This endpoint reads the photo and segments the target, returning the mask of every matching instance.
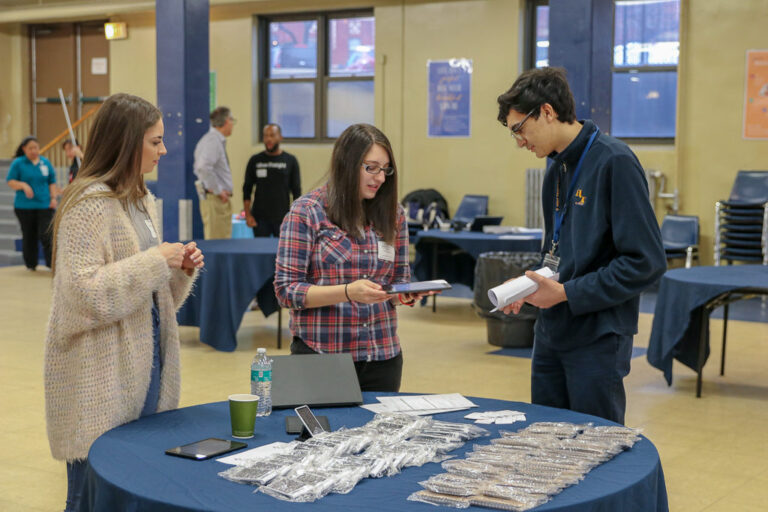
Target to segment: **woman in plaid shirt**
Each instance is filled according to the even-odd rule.
[[[330,353],[349,352],[353,358],[362,391],[399,391],[403,361],[397,333],[396,305],[412,305],[421,294],[389,295],[381,288],[385,285],[410,281],[407,226],[405,216],[397,201],[397,171],[390,143],[381,131],[369,124],[356,124],[346,129],[336,141],[333,150],[328,183],[295,201],[282,223],[276,263],[275,290],[280,306],[290,309],[293,354]]]

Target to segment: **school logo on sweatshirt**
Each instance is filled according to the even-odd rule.
[[[585,205],[585,201],[586,197],[582,195],[582,189],[578,189],[575,194],[575,198],[574,205],[581,206]]]

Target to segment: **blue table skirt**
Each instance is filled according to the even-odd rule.
[[[278,310],[278,306],[273,287],[278,238],[253,238],[246,239],[196,240],[205,257],[205,265],[190,296],[177,314],[179,325],[199,326],[201,341],[219,350],[232,351],[237,347],[236,333],[250,303],[255,297],[265,317]]]
[[[410,494],[421,489],[418,482],[443,471],[437,463],[405,469],[394,477],[362,480],[348,495],[329,495],[310,505],[284,502],[254,491],[255,487],[234,483],[218,477],[217,473],[231,467],[213,460],[193,461],[165,455],[163,450],[209,437],[230,438],[228,405],[225,401],[180,409],[150,416],[114,429],[97,439],[90,450],[84,510],[140,510],[144,512],[191,511],[301,510],[324,511],[374,511],[433,510],[430,505],[405,501]],[[650,441],[643,437],[633,448],[591,471],[582,482],[565,490],[536,511],[668,511],[666,488],[658,453]],[[472,398],[481,411],[510,409],[527,413],[527,422],[498,426],[486,426],[496,438],[500,429],[517,430],[534,421],[593,422],[597,424],[612,424],[605,420],[569,411],[521,403],[478,398]],[[256,419],[256,437],[247,441],[250,448],[277,441],[289,442],[293,437],[285,433],[285,418],[293,410],[275,410],[271,416]],[[332,429],[362,426],[374,416],[368,411],[357,407],[316,409],[317,415],[328,415]],[[438,414],[437,419],[449,421],[470,422],[462,417],[470,411]],[[365,403],[376,403],[375,397],[389,393],[364,393]],[[473,441],[452,453],[461,456],[472,449]],[[476,443],[488,445],[490,438],[481,438]]]
[[[476,261],[481,253],[493,251],[526,252],[540,252],[542,241],[541,233],[521,234],[506,234],[500,235],[466,231],[456,232],[436,230],[419,231],[414,241],[416,252],[414,267],[414,275],[416,280],[427,280],[435,278],[441,278],[453,283],[459,283],[472,287],[474,283],[474,269]],[[451,257],[438,257],[436,272],[432,275],[432,249],[438,249],[444,251],[451,248],[460,249],[464,252]]]
[[[739,265],[737,266],[708,266],[669,270],[662,278],[656,303],[647,357],[650,364],[663,371],[667,383],[671,385],[673,360],[676,359],[695,371],[697,370],[700,339],[702,332],[702,317],[705,303],[721,294],[730,291],[747,288],[759,288],[768,289],[768,267],[761,265]],[[709,342],[705,348],[705,362],[710,352]]]

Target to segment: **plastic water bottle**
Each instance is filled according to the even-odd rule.
[[[257,411],[257,416],[267,416],[271,414],[272,410],[271,390],[272,376],[272,360],[267,357],[266,348],[257,348],[257,354],[253,360],[251,367],[251,393],[259,396]]]

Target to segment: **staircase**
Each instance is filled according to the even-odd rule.
[[[7,186],[5,179],[10,166],[11,160],[0,160],[0,266],[13,265],[22,265],[23,261],[21,253],[16,251],[15,246],[15,240],[21,238],[21,233],[19,225],[13,210],[13,205],[15,192]]]

